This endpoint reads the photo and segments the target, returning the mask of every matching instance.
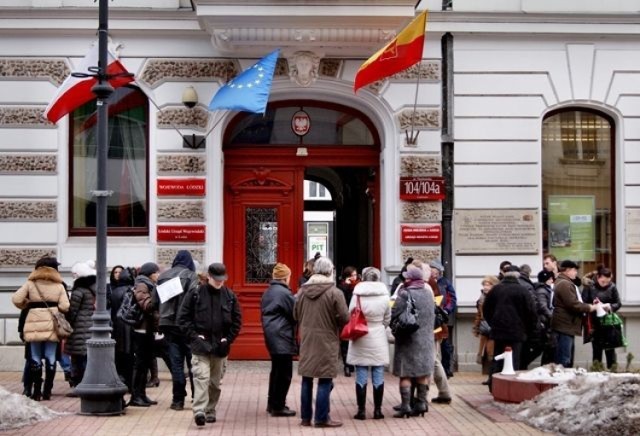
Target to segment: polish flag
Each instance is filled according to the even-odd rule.
[[[96,98],[95,94],[91,91],[92,87],[98,83],[97,77],[76,77],[69,75],[58,89],[56,94],[46,109],[44,115],[50,122],[55,123],[64,116],[86,103]],[[91,67],[97,67],[99,57],[98,44],[96,43],[85,57],[80,63],[76,72],[88,74],[95,74],[88,70]],[[124,73],[128,73],[124,66],[118,61],[111,51],[108,51],[107,66],[106,71],[108,75],[115,75]],[[118,76],[110,79],[109,82],[113,88],[121,87],[135,80],[133,76]]]

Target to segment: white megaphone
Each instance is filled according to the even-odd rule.
[[[505,347],[504,352],[496,357],[495,355],[495,360],[504,360],[503,365],[503,369],[501,374],[506,375],[516,375],[513,367],[512,352],[511,347]]]
[[[596,307],[596,316],[599,317],[603,317],[606,315],[606,311],[605,310],[604,311],[603,304],[599,302],[595,305]]]

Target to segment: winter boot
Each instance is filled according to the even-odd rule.
[[[412,408],[414,404],[416,400],[415,395],[416,387],[417,385],[413,378],[411,382],[410,395],[410,405]],[[393,406],[393,410],[397,411],[401,410],[402,404],[397,404],[399,405]]]
[[[411,394],[411,388],[402,386],[400,388],[400,393],[402,402],[400,406],[400,410],[392,416],[396,417],[394,418],[399,418],[410,417],[412,413],[412,409],[410,404]]]
[[[428,390],[428,385],[424,384],[417,384],[417,398],[415,403],[412,408],[412,415],[417,416],[419,415],[424,416],[424,413],[428,411],[427,394]]]
[[[157,360],[158,359],[154,358],[151,360],[150,371],[150,377],[147,383],[146,382],[146,387],[158,387],[160,383],[158,376],[158,369]]]
[[[23,386],[23,395],[30,398],[32,395],[33,386],[33,382],[31,378],[31,364],[32,364],[30,360],[26,360],[25,365],[23,371],[23,380],[22,378]]]
[[[56,366],[55,362],[52,366],[47,363],[45,371],[44,389],[42,395],[43,400],[51,400],[51,393],[53,386],[54,381],[56,372]]]
[[[379,386],[373,388],[374,408],[374,419],[384,419],[384,416],[381,411],[381,407],[384,393],[384,383]]]
[[[41,391],[42,387],[42,364],[32,363],[30,369],[31,375],[31,379],[33,383],[33,389],[31,398],[35,401],[41,401],[42,397]]]
[[[356,395],[358,410],[356,414],[353,418],[359,420],[366,420],[365,409],[366,397],[367,385],[360,386],[357,382],[355,386],[356,388]]]
[[[151,404],[146,401],[146,386],[147,382],[146,377],[146,373],[142,373],[134,370],[132,387],[133,389],[129,405],[137,407],[149,407]]]

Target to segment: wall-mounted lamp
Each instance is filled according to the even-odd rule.
[[[188,108],[193,108],[197,105],[198,101],[198,96],[197,92],[193,86],[187,86],[184,90],[182,96],[182,103]]]

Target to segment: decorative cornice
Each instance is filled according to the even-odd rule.
[[[43,247],[39,248],[34,248],[20,247],[18,248],[0,248],[0,268],[5,269],[25,268],[32,269],[37,261],[44,256],[57,256],[57,250],[54,248],[47,248]]]
[[[6,128],[9,127],[15,127],[34,126],[55,128],[55,125],[49,122],[44,116],[44,112],[45,108],[33,107],[13,107],[5,106],[0,108],[0,127]]]
[[[196,248],[190,247],[170,247],[172,248],[164,247],[158,247],[156,251],[156,260],[159,265],[171,266],[172,263],[176,255],[179,250],[188,250],[191,254],[194,260],[200,263],[201,268],[204,268],[204,249],[200,247]]]
[[[419,109],[414,112],[412,109],[405,109],[396,116],[400,130],[403,131],[410,129],[413,123],[414,128],[420,130],[433,129],[440,128],[440,110],[434,109]]]
[[[159,155],[157,162],[157,170],[159,175],[169,174],[176,175],[184,174],[195,175],[201,175],[206,173],[206,158],[202,155],[180,154],[173,154],[171,155]]]
[[[427,155],[402,155],[400,163],[400,177],[439,176],[442,174],[442,163],[440,155],[435,156]]]
[[[203,201],[159,201],[157,214],[158,216],[158,221],[165,222],[181,222],[204,221],[205,217]]]
[[[41,80],[48,80],[52,83],[58,86],[62,84],[66,77],[71,73],[67,63],[61,59],[30,59],[8,58],[0,58],[0,80],[22,80],[26,79]]]
[[[223,59],[150,59],[144,66],[140,79],[154,88],[163,81],[217,81],[226,82],[238,74],[239,71],[235,62],[231,60]]]
[[[55,174],[57,171],[57,156],[52,154],[0,154],[0,173],[4,174],[41,173]]]
[[[36,221],[41,222],[56,221],[57,217],[57,205],[55,201],[0,201],[0,221],[12,221],[23,222]]]
[[[438,201],[428,201],[404,202],[401,202],[401,221],[412,223],[419,223],[440,222],[442,219],[442,202]]]
[[[157,127],[161,129],[169,129],[175,126],[179,128],[188,128],[205,131],[209,121],[209,112],[203,108],[199,107],[192,108],[194,109],[180,108],[167,108],[163,109],[157,113]]]

